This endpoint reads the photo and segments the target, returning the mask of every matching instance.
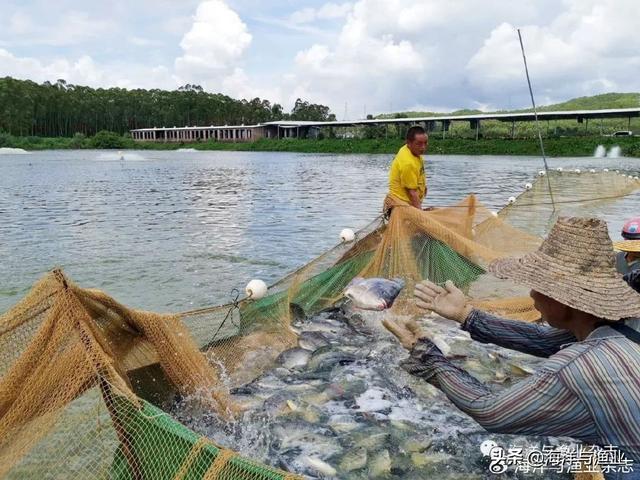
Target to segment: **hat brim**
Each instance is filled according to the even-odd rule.
[[[628,252],[635,252],[640,253],[640,240],[625,240],[623,241],[614,242],[613,245],[614,249],[621,251]]]
[[[615,321],[626,318],[640,316],[640,295],[636,292],[624,281],[620,275],[587,275],[558,262],[553,258],[538,251],[518,258],[509,258],[499,259],[491,262],[488,269],[497,277],[503,279],[508,279],[530,288],[563,304],[603,319]]]

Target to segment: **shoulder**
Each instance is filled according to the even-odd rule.
[[[406,145],[403,145],[398,151],[395,158],[399,161],[403,163],[407,163],[411,164],[415,163],[416,158],[418,160],[422,157],[415,157]]]
[[[540,369],[548,372],[559,373],[568,368],[576,362],[580,362],[584,360],[584,356],[588,354],[591,350],[595,348],[594,342],[576,342],[568,345],[549,357],[546,361],[541,364]]]
[[[402,146],[401,146],[397,152],[396,157],[397,158],[405,158],[410,153],[406,145],[406,144]]]
[[[608,363],[613,353],[618,357],[622,351],[625,357],[634,362],[640,361],[640,356],[637,349],[633,348],[629,348],[627,338],[614,332],[614,334],[598,336],[570,344],[549,358],[541,367],[554,372],[572,371],[576,369],[584,370],[585,368],[591,370],[595,365],[599,365],[603,363]]]

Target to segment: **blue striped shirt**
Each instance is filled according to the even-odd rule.
[[[468,373],[452,364],[429,340],[423,339],[414,347],[409,358],[402,362],[402,367],[410,373],[421,377],[443,391],[454,404],[490,432],[516,434],[571,437],[595,445],[614,445],[634,462],[634,473],[620,478],[640,478],[640,346],[606,325],[596,328],[585,340],[578,342],[572,333],[547,326],[502,319],[474,309],[462,327],[475,341],[489,343],[541,357],[548,358],[535,373],[528,378],[498,393],[494,393]],[[626,324],[638,330],[640,320],[628,320]],[[618,478],[607,474],[605,478]]]

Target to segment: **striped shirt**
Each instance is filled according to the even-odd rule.
[[[526,379],[502,391],[494,393],[467,372],[454,365],[427,339],[420,340],[413,349],[409,358],[400,365],[410,373],[423,378],[444,392],[457,407],[475,420],[488,431],[497,433],[569,437],[600,446],[613,445],[622,451],[626,457],[633,460],[634,473],[620,478],[640,478],[640,346],[608,326],[597,327],[585,340],[579,342],[572,333],[546,326],[502,319],[474,309],[462,327],[470,333],[472,339],[484,343],[490,343],[537,356],[548,358],[535,373]],[[628,320],[626,324],[638,330],[640,320]],[[608,473],[605,478],[618,478]]]

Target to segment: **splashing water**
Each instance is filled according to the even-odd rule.
[[[96,158],[96,160],[101,161],[145,161],[149,159],[137,153],[129,152],[108,152],[106,153],[100,153]]]
[[[8,155],[19,154],[26,154],[31,153],[25,150],[20,148],[15,148],[4,147],[0,148],[0,155],[4,154]]]
[[[594,152],[594,154],[593,156],[597,158],[602,158],[606,156],[606,148],[602,145],[598,145]]]
[[[615,145],[616,146],[611,147],[607,154],[607,157],[610,158],[619,158],[621,153],[621,149],[619,146]]]

